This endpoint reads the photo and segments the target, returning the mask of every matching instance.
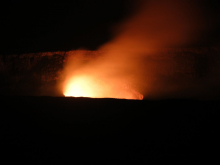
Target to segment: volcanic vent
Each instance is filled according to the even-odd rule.
[[[136,96],[136,99],[141,99],[142,93],[146,98],[151,97],[155,97],[159,95],[162,97],[168,94],[175,93],[188,92],[185,89],[197,91],[202,90],[211,90],[210,93],[216,90],[218,86],[220,70],[219,71],[220,60],[219,56],[220,50],[218,47],[207,47],[205,48],[163,49],[160,53],[148,55],[145,59],[146,66],[140,64],[140,69],[148,70],[143,77],[143,81],[137,83],[132,79],[136,75],[130,75],[127,80],[121,79],[119,83],[115,80],[116,85],[112,87],[113,91],[119,93],[114,97],[112,92],[109,97],[120,98],[128,90],[132,96],[126,97],[132,99]],[[82,68],[92,61],[101,58],[104,52],[99,51],[77,50],[76,51],[62,52],[54,52],[32,53],[29,54],[0,56],[0,70],[1,78],[0,91],[2,95],[21,95],[44,96],[65,96],[65,89],[64,85],[68,81],[74,79],[73,74],[79,75],[80,72],[75,69],[74,71],[74,67],[78,68],[80,64],[81,68]],[[87,73],[87,75],[80,74],[82,75],[76,78],[79,82],[83,80],[82,86],[91,86],[89,90],[102,90],[98,88],[105,87],[110,80],[106,78],[98,79],[89,79],[91,75]],[[86,97],[105,97],[105,95],[97,92],[93,96],[88,94]],[[74,61],[79,65],[71,66],[67,66],[68,62],[72,62]],[[211,83],[213,89],[205,87]],[[67,70],[72,70],[71,74],[67,74]],[[186,87],[179,88],[182,84]],[[95,81],[94,85],[89,81]],[[67,92],[66,95],[72,95]],[[83,96],[81,93],[77,96]],[[65,79],[70,76],[69,80]],[[189,96],[193,94],[188,93]],[[101,76],[97,74],[96,76]]]

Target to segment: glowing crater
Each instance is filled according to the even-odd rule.
[[[64,87],[64,96],[81,97],[101,98],[112,98],[129,99],[143,100],[143,95],[130,88],[126,87],[127,86],[123,84],[125,83],[116,82],[98,78],[97,77],[93,77],[89,75],[82,75],[78,76],[74,76],[68,79],[67,80]]]

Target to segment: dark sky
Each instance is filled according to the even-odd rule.
[[[3,54],[20,53],[46,51],[68,50],[80,48],[95,49],[103,43],[107,42],[111,37],[111,28],[126,16],[129,10],[129,0],[83,0],[61,1],[50,1],[50,2],[42,0],[23,1],[13,0],[8,0],[5,2],[0,2],[0,10],[1,30],[1,48],[0,53]]]
[[[4,2],[0,1],[0,16],[1,30],[0,34],[1,42],[1,47],[0,54],[24,53],[48,51],[58,51],[82,48],[91,49],[95,49],[104,43],[110,40],[112,36],[111,33],[111,28],[118,24],[122,20],[131,13],[134,0],[85,0],[59,1],[55,0],[51,1],[37,0],[28,1],[18,0],[8,0]],[[219,13],[219,7],[215,1],[204,1],[205,6],[213,13],[211,17],[215,16],[217,20],[219,15],[214,13]],[[219,32],[218,28],[209,34],[214,37]]]

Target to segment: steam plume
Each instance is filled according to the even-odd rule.
[[[185,89],[190,88],[194,88],[195,85],[193,81],[184,80],[184,83],[179,83],[175,80],[169,80],[161,78],[161,72],[170,67],[177,69],[173,62],[164,61],[149,60],[149,56],[160,53],[161,49],[167,47],[171,47],[187,45],[196,42],[200,37],[202,33],[206,28],[200,9],[197,7],[198,3],[187,0],[186,1],[166,0],[150,0],[146,2],[140,1],[140,6],[132,16],[120,24],[116,32],[114,39],[100,47],[99,51],[104,52],[103,56],[84,64],[80,64],[80,62],[73,64],[70,59],[68,66],[77,66],[74,70],[75,74],[71,71],[66,72],[67,75],[80,74],[92,75],[94,78],[101,79],[105,83],[110,85],[106,88],[111,88],[114,90],[121,90],[125,88],[128,88],[141,93],[147,98],[173,97],[178,95]],[[111,93],[113,97],[115,93]],[[189,96],[192,94],[185,94]]]

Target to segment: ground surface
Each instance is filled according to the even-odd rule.
[[[167,163],[171,164],[207,162],[213,161],[218,158],[215,154],[219,147],[219,133],[220,101],[174,100],[150,101],[144,100],[140,101],[130,100],[104,99],[75,98],[53,97],[10,97],[1,97],[1,130],[3,139],[1,141],[1,148],[4,154],[2,156],[8,163],[13,162],[27,164],[71,164],[69,163],[84,164],[98,163],[105,164],[130,164]],[[211,157],[206,155],[211,154]]]

